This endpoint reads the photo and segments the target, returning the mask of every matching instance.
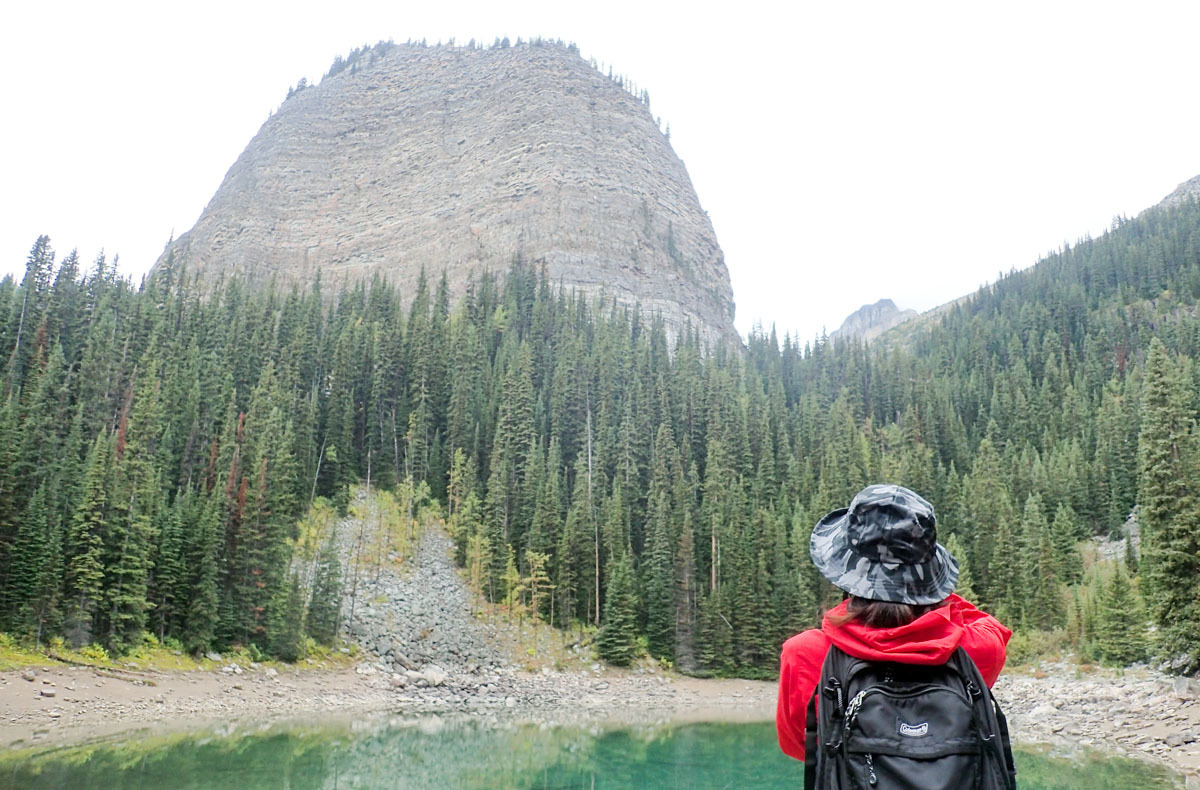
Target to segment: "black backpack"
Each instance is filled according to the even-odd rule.
[[[856,659],[832,645],[825,660],[820,680],[807,708],[805,790],[889,790],[1014,789],[1016,785],[1007,721],[971,658],[959,646],[944,666],[921,666]]]

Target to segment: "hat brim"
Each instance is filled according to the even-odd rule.
[[[810,541],[810,555],[819,572],[836,587],[855,596],[866,599],[920,605],[939,603],[952,593],[957,583],[959,572],[956,560],[939,542],[931,558],[923,562],[912,564],[886,563],[861,555],[849,542],[846,528],[849,510],[843,507],[828,514],[815,525]]]

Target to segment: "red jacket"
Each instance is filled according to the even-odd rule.
[[[819,680],[825,657],[831,643],[856,658],[922,665],[938,665],[946,662],[960,644],[974,661],[989,687],[993,685],[1005,663],[1006,645],[1013,633],[993,617],[956,595],[951,594],[946,605],[925,614],[907,625],[890,629],[871,628],[854,621],[839,627],[830,622],[829,615],[844,614],[846,601],[833,609],[827,615],[820,630],[812,629],[792,637],[783,645],[776,719],[778,739],[782,751],[800,761],[805,757],[805,722],[807,705]]]

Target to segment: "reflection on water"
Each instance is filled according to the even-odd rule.
[[[345,725],[296,725],[167,736],[151,736],[59,749],[31,749],[0,752],[0,788],[148,788],[334,790],[345,788],[792,788],[803,787],[803,766],[779,753],[771,723],[665,725],[641,727],[561,727],[468,720],[382,718]],[[1097,759],[1096,754],[1062,757],[1025,749],[1017,755],[1021,790],[1174,787],[1176,782],[1161,769],[1128,759]]]

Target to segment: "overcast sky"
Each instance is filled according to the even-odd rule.
[[[101,250],[120,255],[122,272],[139,278],[171,237],[190,228],[242,149],[299,78],[319,79],[335,55],[378,41],[560,37],[650,91],[652,112],[663,119],[715,226],[732,278],[740,331],[760,323],[810,339],[860,306],[888,296],[904,307],[929,310],[1087,233],[1100,234],[1115,215],[1134,215],[1200,172],[1200,108],[1196,84],[1200,3],[730,3],[708,12],[705,4],[625,3],[369,3],[23,3],[0,14],[0,63],[5,82],[0,144],[0,273],[19,273],[36,236],[46,232],[60,255],[75,247],[88,262]]]

